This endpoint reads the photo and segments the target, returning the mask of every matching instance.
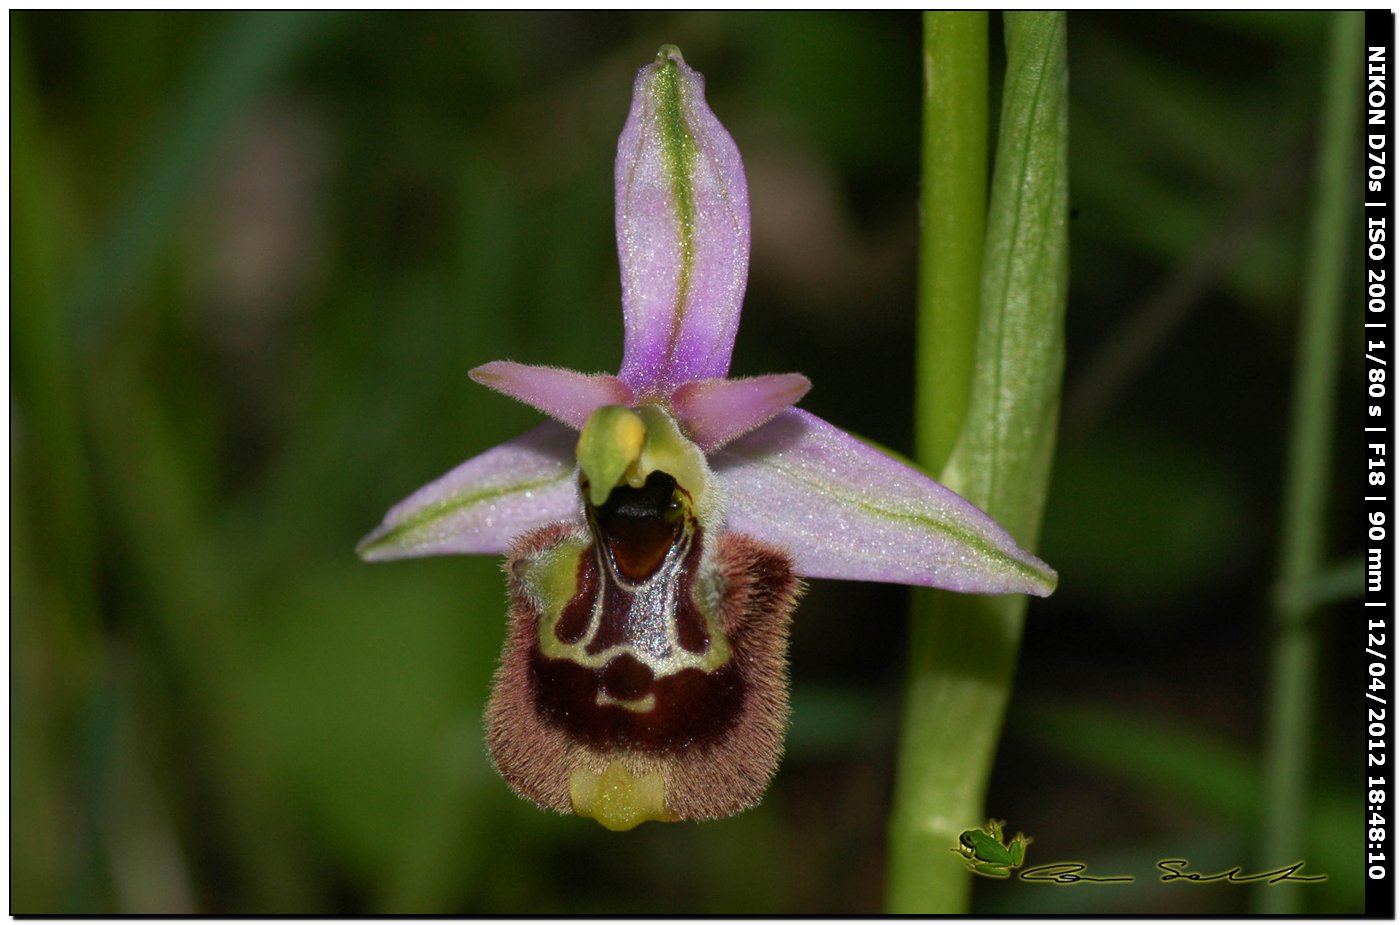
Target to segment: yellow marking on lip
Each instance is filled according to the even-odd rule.
[[[632,644],[623,643],[589,654],[588,647],[599,630],[607,565],[589,540],[572,537],[521,565],[516,577],[540,609],[537,639],[540,653],[548,658],[567,660],[586,668],[598,670],[619,655],[630,654],[652,671],[654,678],[664,678],[692,666],[710,674],[731,661],[730,645],[715,616],[718,600],[714,577],[699,575],[691,598],[705,622],[711,642],[700,655],[684,649],[675,637],[674,620],[668,621],[668,639],[672,651],[666,658],[656,658]],[[581,639],[572,643],[561,642],[555,632],[565,607],[576,593],[580,556],[597,556],[600,583],[587,630]],[[651,707],[642,707],[637,712],[644,712]]]
[[[613,697],[600,691],[595,695],[595,703],[599,706],[617,706],[636,713],[644,713],[649,712],[655,708],[656,702],[655,694],[649,693],[642,698],[632,699],[621,699]]]

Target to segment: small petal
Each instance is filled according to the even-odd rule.
[[[581,522],[582,516],[574,471],[574,447],[578,435],[562,425],[548,421],[514,439],[482,453],[411,495],[389,511],[382,524],[359,544],[356,551],[369,562],[431,555],[506,552],[516,537],[540,526],[559,521]]]
[[[932,586],[962,592],[991,594],[1021,592],[1047,596],[1057,584],[1056,572],[1017,545],[1013,538],[982,511],[952,491],[807,412],[794,408],[715,454],[710,461],[727,497],[728,529],[787,549],[799,574],[814,577],[883,581]]]
[[[506,361],[494,361],[473,369],[469,374],[474,381],[533,407],[560,422],[577,430],[582,428],[591,413],[598,407],[611,404],[630,405],[634,399],[631,390],[614,376],[607,374],[586,374],[562,368],[529,365]]]
[[[671,398],[671,405],[686,433],[708,453],[759,427],[799,401],[811,389],[811,382],[802,374],[775,374],[743,379],[706,379],[685,383],[675,390]]]
[[[742,163],[736,144],[705,103],[703,78],[685,64],[677,48],[668,45],[637,75],[629,118],[620,137],[616,168],[616,222],[623,295],[625,346],[620,378],[645,398],[692,379],[724,376],[728,372],[747,276],[750,241],[749,203]]]

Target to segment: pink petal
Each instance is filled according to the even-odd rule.
[[[757,428],[799,401],[811,389],[811,382],[802,374],[775,374],[743,379],[704,379],[683,384],[671,395],[671,404],[687,434],[707,453]]]
[[[666,392],[691,379],[725,376],[728,370],[746,282],[750,241],[748,193],[741,159],[735,143],[705,103],[703,78],[687,66],[675,46],[663,46],[655,62],[643,68],[636,79],[630,115],[620,137],[616,168],[616,226],[622,276],[625,346],[620,378],[643,397]]]
[[[616,377],[608,374],[586,374],[562,368],[529,365],[506,361],[493,361],[472,370],[469,374],[474,381],[522,402],[577,430],[581,429],[593,411],[601,406],[610,404],[631,405],[634,401],[632,391]]]
[[[358,544],[357,550],[364,560],[377,561],[430,555],[505,552],[515,537],[531,529],[554,522],[581,520],[580,498],[574,474],[576,433],[557,423],[546,422],[516,438],[476,456],[408,497],[389,511],[381,525]]]
[[[1047,596],[1058,581],[1054,571],[1022,548],[986,514],[950,490],[805,411],[791,408],[762,428],[730,444],[711,458],[711,464],[725,491],[729,529],[785,548],[795,561],[798,573],[813,577],[883,581],[932,586],[963,592],[996,594],[1018,592]]]

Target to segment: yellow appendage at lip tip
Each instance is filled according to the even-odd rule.
[[[646,821],[674,821],[674,817],[666,809],[664,799],[664,782],[660,774],[654,773],[635,776],[617,761],[611,761],[600,775],[583,768],[571,772],[569,787],[571,803],[576,814],[594,819],[611,831],[626,831]]]

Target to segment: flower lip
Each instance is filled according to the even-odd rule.
[[[676,635],[655,641],[631,617],[619,623],[615,608],[642,606],[645,625],[660,615],[642,589],[602,585],[598,558],[580,548],[579,528],[558,524],[525,534],[512,552],[510,632],[488,706],[488,741],[493,762],[512,787],[544,808],[594,817],[611,829],[626,829],[648,819],[668,821],[725,817],[759,801],[777,767],[789,709],[786,676],[787,633],[800,586],[783,554],[741,535],[720,534],[709,558],[713,585],[705,594],[687,594],[689,619],[702,619],[707,636],[687,639],[682,613],[668,611]],[[601,609],[615,613],[608,619],[598,612],[564,645],[551,615],[573,586],[552,579],[576,573],[572,564],[582,551],[577,580],[589,595],[609,594]],[[698,582],[698,546],[686,555],[692,566],[653,586],[656,591]],[[628,651],[615,654],[629,638]]]

